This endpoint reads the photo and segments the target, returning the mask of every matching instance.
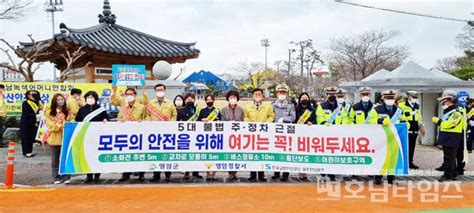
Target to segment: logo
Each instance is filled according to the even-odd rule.
[[[214,164],[210,163],[206,163],[208,164],[203,164],[205,165],[207,169],[211,169],[212,168]]]
[[[151,164],[149,168],[150,168],[150,170],[154,171],[155,169],[156,171],[157,167],[155,164]]]

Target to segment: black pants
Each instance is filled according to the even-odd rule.
[[[159,178],[161,174],[161,172],[153,172],[154,176],[154,178]],[[166,178],[170,178],[171,176],[171,172],[165,172],[165,176]]]
[[[52,171],[52,178],[56,180],[63,179],[69,179],[70,177],[70,175],[59,175],[58,170],[59,172],[59,165],[61,149],[61,146],[50,146],[51,163]]]
[[[474,129],[471,129],[469,135],[468,133],[467,146],[468,151],[472,151],[474,138]]]
[[[87,179],[91,179],[95,177],[95,179],[99,179],[100,177],[100,173],[89,173],[91,174],[87,174]]]
[[[263,171],[262,172],[258,172],[258,178],[261,179],[265,178],[265,175]],[[250,178],[256,178],[257,176],[257,172],[250,172]]]
[[[34,127],[24,127],[20,129],[20,136],[21,140],[22,148],[23,155],[25,155],[33,152],[33,145],[35,141],[37,131],[37,127],[33,126]]]
[[[456,170],[455,172],[456,166],[456,156],[458,148],[456,147],[449,147],[443,146],[443,162],[444,176],[447,178],[452,178],[454,175],[455,177]]]
[[[410,133],[409,135],[408,133],[409,151],[409,164],[412,165],[413,163],[414,151],[415,153],[416,140],[418,136],[418,133]]]
[[[283,172],[282,177],[283,178],[285,179],[289,177],[289,173],[287,172]],[[279,177],[280,177],[280,172],[274,172],[274,176]]]
[[[465,165],[465,163],[463,163],[464,157],[464,141],[461,141],[461,145],[460,146],[457,150],[456,155],[456,162],[457,160],[456,166],[457,164],[456,170],[457,174],[463,174]]]

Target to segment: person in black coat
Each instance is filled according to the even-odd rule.
[[[191,121],[188,119],[191,119],[196,112],[195,101],[195,95],[192,93],[186,93],[184,97],[185,104],[183,108],[177,109],[177,121]],[[193,177],[198,179],[202,179],[203,177],[196,171],[192,172]],[[185,172],[184,179],[186,180],[190,178],[189,172]],[[197,115],[196,117],[195,116],[197,122]]]
[[[213,95],[208,95],[205,97],[206,107],[201,109],[198,117],[198,121],[209,122],[216,121],[220,121],[221,119],[221,117],[220,110],[215,108],[214,105],[214,103],[215,99]],[[215,178],[216,172],[212,171],[213,172],[207,172],[207,176],[206,180],[209,181],[217,181],[216,176]],[[210,120],[209,116],[216,110],[217,114],[215,118],[211,120]]]
[[[86,105],[80,108],[76,116],[75,121],[78,122],[107,122],[109,119],[107,112],[104,110],[92,118],[88,120],[84,119],[90,114],[97,110],[101,110],[101,106],[97,104],[98,100],[98,94],[94,91],[88,91],[84,96],[84,97],[86,101]],[[94,182],[99,182],[100,180],[100,173],[95,173],[97,174],[87,174],[87,179],[86,177],[85,183],[91,183],[94,179]]]
[[[311,99],[308,93],[304,92],[302,93],[301,93],[298,99],[299,102],[296,107],[295,112],[296,118],[294,122],[296,124],[303,124],[310,125],[317,124],[316,108],[317,106]],[[298,175],[300,180],[303,181],[308,181],[308,178],[306,173],[299,173]],[[310,116],[304,121],[303,119],[300,121],[301,116],[305,113],[307,109],[310,113]],[[283,173],[283,177],[284,179],[288,179],[289,173]]]
[[[37,116],[43,108],[43,105],[40,99],[40,92],[33,90],[28,90],[25,94],[26,100],[22,104],[22,112],[20,120],[20,136],[22,147],[22,152],[25,157],[29,158],[34,156],[33,151],[33,145],[35,142],[36,135],[38,129]]]

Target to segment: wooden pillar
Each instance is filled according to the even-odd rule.
[[[95,66],[91,65],[88,65],[85,69],[85,83],[95,83],[95,79],[94,74]]]

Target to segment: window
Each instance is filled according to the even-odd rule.
[[[98,75],[112,75],[112,69],[106,68],[96,68],[95,70],[95,74]]]

